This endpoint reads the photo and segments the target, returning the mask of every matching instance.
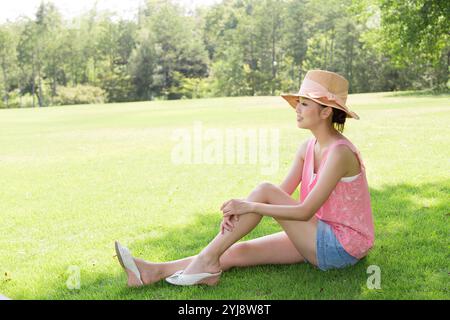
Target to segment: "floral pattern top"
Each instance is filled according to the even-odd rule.
[[[330,225],[336,237],[347,252],[351,255],[359,259],[365,256],[374,244],[374,227],[372,213],[370,196],[364,163],[359,152],[353,144],[345,139],[341,139],[335,142],[327,148],[324,152],[317,174],[314,174],[314,147],[317,139],[313,138],[308,144],[304,161],[300,191],[301,199],[302,202],[314,187],[321,173],[321,169],[330,151],[338,145],[343,144],[347,145],[356,155],[360,163],[361,173],[351,179],[341,179],[326,201],[315,214],[318,219],[322,220]]]

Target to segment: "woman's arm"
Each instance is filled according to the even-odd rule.
[[[301,181],[304,161],[304,157],[306,153],[306,150],[309,140],[305,140],[299,147],[297,151],[292,165],[287,175],[279,187],[288,194],[292,195],[295,189],[297,188]]]
[[[253,212],[266,216],[270,216],[278,219],[308,221],[325,202],[340,180],[347,172],[347,166],[349,162],[350,152],[346,146],[336,146],[326,160],[323,168],[316,184],[302,203],[297,205],[276,205],[245,201],[236,199],[233,199],[223,204],[222,208],[224,216],[237,215]]]
[[[303,203],[296,205],[274,205],[259,203],[253,203],[252,207],[256,213],[282,219],[291,220],[299,220],[304,221],[309,220],[326,201],[331,193],[335,188],[337,184],[343,176],[345,176],[348,170],[347,167],[352,156],[349,149],[344,145],[342,146],[336,146],[326,159],[324,166],[316,184],[306,198]]]

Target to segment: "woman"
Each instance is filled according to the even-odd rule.
[[[220,232],[198,255],[165,263],[152,263],[132,257],[128,249],[116,242],[116,251],[120,262],[127,274],[129,286],[147,285],[163,279],[174,285],[217,284],[222,272],[230,268],[268,264],[288,264],[308,262],[322,270],[341,268],[355,264],[368,253],[374,242],[374,232],[370,199],[364,164],[358,151],[342,133],[346,118],[360,118],[347,108],[348,81],[338,74],[320,70],[312,70],[307,73],[298,94],[282,95],[297,112],[297,127],[310,130],[314,136],[300,145],[289,173],[280,186],[269,183],[262,183],[252,191],[246,199],[232,199],[222,204],[223,219]],[[237,242],[257,226],[263,216],[273,217],[281,226],[284,231],[247,241]],[[301,181],[300,202],[290,198]]]

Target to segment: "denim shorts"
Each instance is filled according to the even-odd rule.
[[[317,229],[316,244],[317,257],[318,268],[323,271],[342,268],[356,264],[360,260],[347,253],[338,240],[335,235],[330,225],[323,221],[318,219]]]

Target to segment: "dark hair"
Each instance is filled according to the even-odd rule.
[[[347,114],[347,113],[341,110],[336,108],[332,108],[332,123],[333,127],[341,133],[343,133],[344,129],[344,125],[346,120]],[[328,106],[321,105],[321,107],[325,108]]]

